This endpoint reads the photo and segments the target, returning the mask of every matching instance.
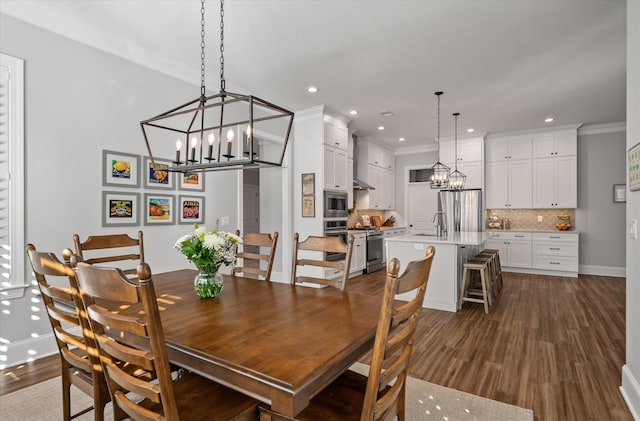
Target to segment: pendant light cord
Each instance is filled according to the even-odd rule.
[[[440,154],[439,156],[440,150],[440,96],[444,93],[440,91],[434,93],[437,97],[437,141],[438,145],[437,152],[437,161],[439,164],[440,160]]]
[[[226,82],[224,76],[224,0],[220,0],[220,87],[222,93],[226,90]]]
[[[455,138],[454,146],[455,160],[455,171],[457,171],[457,160],[458,162],[457,153],[457,124],[459,113],[453,113],[455,124],[454,134]]]
[[[205,6],[205,0],[201,0],[201,95],[204,99],[206,93],[205,84],[205,9],[204,4]]]

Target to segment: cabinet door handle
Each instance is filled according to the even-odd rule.
[[[560,263],[558,262],[550,262],[550,264],[556,265],[560,265]]]
[[[549,238],[555,239],[559,239],[562,237],[558,236],[551,236]]]
[[[559,252],[560,248],[558,248],[550,247],[549,249],[552,250],[558,250]]]

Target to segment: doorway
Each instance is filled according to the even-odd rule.
[[[407,206],[407,216],[408,234],[412,235],[419,234],[436,234],[436,228],[435,224],[432,220],[437,210],[438,190],[431,188],[429,183],[419,178],[415,180],[408,176],[408,183],[406,188]]]

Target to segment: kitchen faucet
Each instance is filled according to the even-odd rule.
[[[437,232],[437,236],[440,237],[445,235],[446,233],[446,216],[444,211],[437,211],[434,215],[431,222],[436,223]]]

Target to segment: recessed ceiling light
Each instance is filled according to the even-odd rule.
[[[394,115],[393,112],[389,111],[384,111],[380,112],[380,115],[384,117],[390,117]]]
[[[544,121],[548,123],[551,122],[552,122],[556,119],[552,117],[548,117],[547,119],[546,117]]]
[[[472,128],[468,128],[467,131],[469,133],[471,133],[475,131],[476,130]]]
[[[351,110],[350,113],[352,115],[357,115],[358,113],[358,111],[356,110]]]
[[[381,131],[385,129],[384,126],[379,126],[378,129],[379,130]]]
[[[398,140],[401,142],[404,142],[405,140],[405,138],[404,137],[400,137]]]
[[[318,92],[318,88],[314,86],[309,86],[307,89],[308,92],[311,93],[316,93]]]

